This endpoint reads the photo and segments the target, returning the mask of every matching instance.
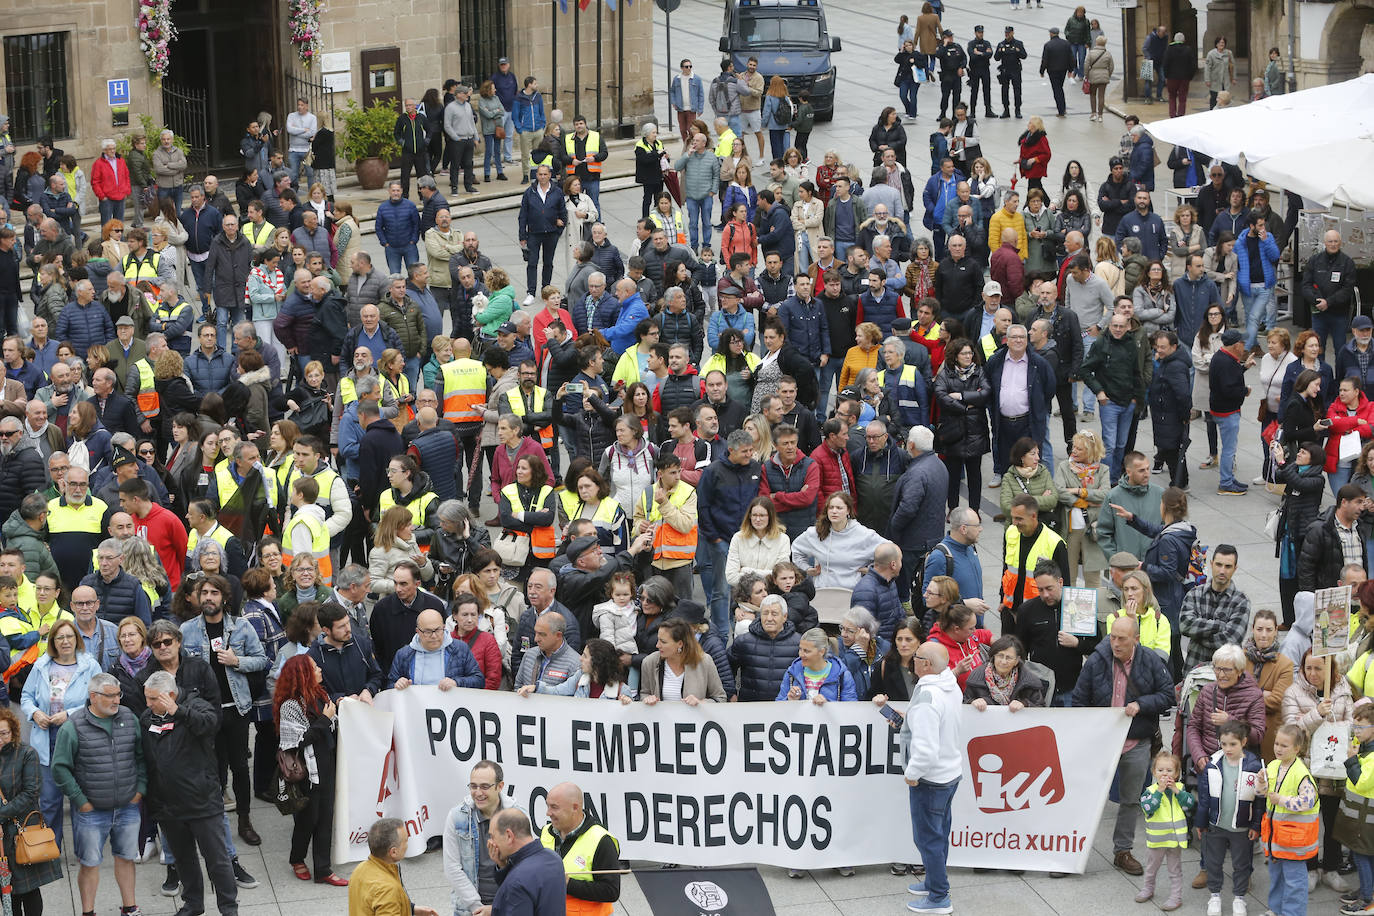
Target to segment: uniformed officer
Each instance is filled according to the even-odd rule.
[[[961,103],[962,93],[962,78],[965,73],[968,62],[964,49],[955,42],[952,30],[944,29],[942,35],[942,44],[938,47],[935,55],[939,63],[941,92],[940,119],[945,119],[947,109],[952,115],[953,107]]]
[[[984,38],[984,27],[980,24],[974,27],[975,37],[967,44],[967,52],[970,96],[969,109],[970,115],[975,115],[977,111],[978,88],[981,84],[983,91],[986,118],[996,117],[992,109],[990,85],[990,71],[994,50],[992,44]]]
[[[999,62],[999,71],[998,78],[1001,85],[1002,105],[1001,119],[1012,117],[1009,110],[1009,90],[1014,90],[1015,104],[1015,115],[1018,119],[1022,117],[1022,88],[1021,79],[1022,63],[1028,56],[1024,44],[1015,38],[1013,26],[1007,25],[1004,40],[995,48],[994,59]]]

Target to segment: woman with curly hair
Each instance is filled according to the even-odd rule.
[[[331,866],[332,833],[334,809],[334,775],[337,710],[322,685],[323,674],[317,663],[308,655],[297,655],[286,661],[277,680],[273,696],[274,718],[277,724],[279,748],[300,751],[307,773],[308,800],[304,808],[295,814],[289,859],[294,874],[301,880],[311,880],[311,872],[304,863],[307,846],[311,847],[315,883],[347,887],[348,881],[334,873]]]
[[[625,705],[633,701],[625,680],[625,670],[621,662],[619,654],[611,643],[601,638],[592,638],[587,641],[581,654],[581,671],[573,697],[618,700]]]

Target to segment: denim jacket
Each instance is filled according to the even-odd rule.
[[[226,614],[223,619],[227,644],[239,659],[239,666],[225,669],[232,699],[240,715],[248,715],[253,705],[253,699],[246,676],[248,672],[265,671],[270,664],[253,624],[240,617],[233,617]],[[181,624],[184,651],[213,665],[214,661],[203,617],[198,616]]]
[[[443,861],[445,876],[452,888],[451,897],[453,916],[468,916],[482,904],[477,888],[481,833],[478,807],[468,795],[463,802],[451,809],[444,825]],[[523,811],[519,806],[508,806],[503,803],[502,809],[510,807]]]

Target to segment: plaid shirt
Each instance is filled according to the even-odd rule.
[[[1214,590],[1209,579],[1207,584],[1191,589],[1185,597],[1180,614],[1180,633],[1190,639],[1185,658],[1185,672],[1201,664],[1210,664],[1215,649],[1227,644],[1241,645],[1247,632],[1250,616],[1249,598],[1232,583],[1223,591]]]

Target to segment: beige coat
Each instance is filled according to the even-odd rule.
[[[917,49],[921,54],[934,55],[940,44],[940,20],[937,14],[932,12],[919,15],[916,21],[916,43]]]
[[[1309,737],[1314,733],[1322,719],[1318,711],[1317,689],[1308,683],[1305,677],[1298,676],[1291,684],[1284,694],[1281,707],[1283,724],[1295,724],[1303,728]],[[1337,676],[1331,692],[1331,713],[1327,720],[1338,723],[1348,723],[1352,721],[1355,702],[1345,678]],[[1341,785],[1336,781],[1320,778],[1317,783],[1320,794],[1341,795]],[[1311,766],[1310,748],[1304,761]]]
[[[703,651],[703,657],[699,663],[685,668],[682,689],[682,696],[693,696],[702,700],[712,700],[716,702],[726,702],[727,698],[717,670],[711,657]],[[660,654],[656,651],[645,658],[641,666],[640,698],[651,696],[659,697],[661,659]]]
[[[1110,82],[1114,72],[1114,60],[1112,54],[1104,48],[1092,47],[1086,52],[1085,63],[1088,82],[1092,85],[1104,85]]]
[[[1257,684],[1264,693],[1266,720],[1265,736],[1262,745],[1262,760],[1269,761],[1274,759],[1273,745],[1277,728],[1284,722],[1282,708],[1286,694],[1294,679],[1294,667],[1288,657],[1280,654],[1275,661],[1265,664],[1261,672],[1256,675],[1253,662],[1247,659],[1246,671],[1255,677]]]

